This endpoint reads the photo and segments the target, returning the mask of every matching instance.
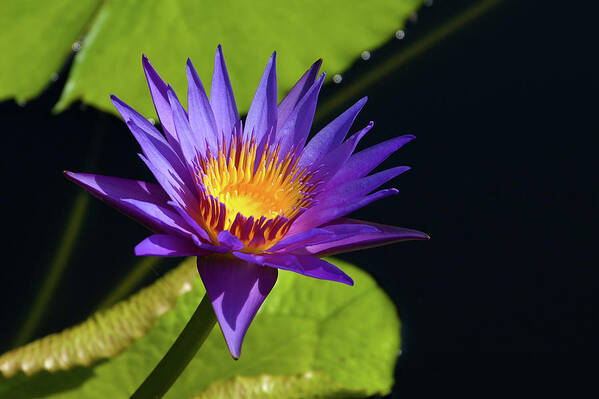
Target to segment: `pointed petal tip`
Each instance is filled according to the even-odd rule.
[[[123,116],[121,113],[122,108],[125,108],[128,112],[128,110],[132,110],[134,111],[131,107],[122,100],[112,93],[110,96],[111,101],[121,116]],[[124,116],[123,119],[125,120]]]
[[[78,177],[79,173],[78,173],[65,170],[62,172],[64,177],[68,180],[76,184],[81,185],[80,180]]]
[[[148,78],[148,74],[153,75],[157,75],[157,73],[150,62],[148,57],[144,54],[142,54],[142,66],[146,75],[147,79]]]
[[[339,280],[337,281],[339,282],[353,287],[355,284],[352,278],[348,275],[344,273],[343,274]]]
[[[233,348],[228,345],[228,343],[227,343],[229,351],[233,360],[237,361],[240,357],[241,347],[237,348]]]
[[[84,184],[86,179],[86,177],[93,176],[86,173],[82,173],[72,172],[68,170],[63,170],[62,173],[65,178],[70,181],[78,185]]]
[[[407,229],[405,230],[409,230],[411,234],[407,238],[407,240],[430,240],[431,238],[429,235],[423,232],[417,230]]]
[[[169,102],[170,105],[173,106],[173,104],[177,104],[179,102],[178,97],[173,87],[169,84],[167,86],[167,94]]]
[[[174,90],[170,84],[167,87],[167,94],[169,102],[171,106],[172,107],[174,103],[175,104],[178,99]]]
[[[189,68],[193,70],[194,72],[195,70],[195,69],[192,62],[190,58],[187,58],[186,64],[187,68]]]
[[[81,175],[83,174],[79,173],[73,172],[65,170],[63,172],[63,176],[68,180],[76,184],[80,185],[82,184],[81,182],[82,180],[80,176]]]
[[[198,270],[217,317],[218,322],[231,356],[236,360],[240,357],[243,341],[249,327],[259,309],[276,282],[277,274],[276,269],[265,268],[230,257],[219,257],[217,258],[198,258],[197,262]],[[214,262],[218,262],[218,267],[214,267]]]
[[[427,234],[423,232],[416,230],[411,230],[412,233],[407,240],[424,240],[426,241],[431,239],[431,237]]]
[[[142,242],[140,242],[134,247],[133,252],[135,256],[143,256],[142,253],[140,246],[142,245]]]

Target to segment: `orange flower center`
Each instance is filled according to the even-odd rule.
[[[297,166],[298,157],[292,151],[281,158],[278,147],[273,149],[268,144],[259,152],[255,140],[244,141],[238,137],[233,139],[229,149],[224,145],[216,156],[209,155],[206,159],[200,158],[195,178],[205,189],[201,196],[204,227],[214,242],[219,232],[227,229],[244,243],[246,252],[258,252],[268,248],[278,241],[285,235],[294,219],[311,203],[313,185],[309,184],[312,176],[306,169],[300,170]]]

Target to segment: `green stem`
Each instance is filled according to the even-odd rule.
[[[50,265],[47,274],[42,280],[41,286],[33,303],[32,308],[15,338],[13,344],[15,348],[29,342],[36,332],[45,315],[49,313],[48,308],[63,276],[68,267],[71,256],[76,245],[79,240],[84,220],[88,211],[90,196],[82,190],[77,190],[73,207],[69,215],[65,230],[59,242],[58,248]],[[87,155],[84,170],[94,169],[101,152],[103,139],[106,126],[107,116],[101,114],[94,125],[94,132]]]
[[[76,196],[73,207],[68,219],[68,222],[54,258],[51,263],[48,273],[44,278],[42,285],[32,306],[31,310],[22,326],[18,332],[12,346],[17,347],[29,342],[36,331],[49,305],[63,275],[67,267],[83,223],[89,204],[89,195],[81,190]]]
[[[209,298],[207,294],[205,294],[200,304],[179,336],[166,354],[131,397],[133,399],[161,398],[174,383],[200,348],[214,326],[216,321],[216,317]]]

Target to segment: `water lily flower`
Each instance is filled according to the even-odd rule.
[[[244,123],[240,119],[220,45],[216,53],[210,99],[189,59],[186,68],[188,83],[188,111],[184,109],[172,88],[164,82],[144,55],[142,64],[164,135],[148,120],[114,95],[112,101],[141,147],[140,156],[159,184],[91,174],[66,172],[66,176],[98,198],[144,225],[155,233],[134,247],[136,255],[161,256],[197,256],[199,272],[232,356],[239,358],[243,338],[254,316],[275,284],[279,268],[307,276],[353,285],[352,279],[337,267],[320,257],[405,240],[428,238],[426,234],[413,230],[346,218],[348,214],[373,202],[398,193],[394,188],[374,190],[410,168],[401,166],[368,175],[377,165],[414,137],[410,135],[399,136],[353,154],[360,139],[372,129],[372,122],[344,140],[354,120],[366,102],[366,98],[361,99],[322,129],[307,143],[324,74],[317,76],[322,61],[315,62],[303,75],[283,100],[277,104],[276,52],[269,59]]]

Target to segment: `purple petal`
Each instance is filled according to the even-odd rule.
[[[286,96],[280,103],[277,109],[278,114],[276,131],[278,132],[281,128],[293,110],[314,83],[319,70],[322,63],[322,59],[319,59],[306,71]]]
[[[206,140],[202,137],[195,134],[196,132],[191,129],[188,118],[173,89],[169,85],[168,95],[172,110],[175,127],[178,139],[181,147],[181,151],[185,159],[188,170],[193,171],[193,167],[198,155],[206,153]]]
[[[119,201],[124,198],[130,198],[148,202],[152,202],[166,207],[168,197],[158,184],[115,177],[83,173],[77,173],[65,171],[65,177],[84,188],[97,197],[102,200],[110,200]]]
[[[333,235],[332,233],[323,229],[315,228],[290,236],[286,236],[285,238],[278,242],[268,249],[268,252],[274,252],[285,251],[289,248],[292,248],[299,245],[304,246],[311,245],[322,242],[322,240],[327,238]]]
[[[152,123],[149,122],[144,116],[140,114],[135,110],[127,104],[114,95],[111,95],[111,100],[113,104],[122,117],[125,123],[129,123],[131,122],[138,126],[145,134],[161,142],[165,142],[165,139]]]
[[[252,102],[246,118],[244,133],[244,137],[249,137],[253,134],[259,144],[263,137],[272,130],[276,129],[277,121],[277,93],[276,70],[276,51],[270,58],[260,82]]]
[[[222,256],[198,257],[198,271],[205,286],[231,354],[235,358],[239,358],[243,339],[251,322],[277,280],[277,269],[259,266],[230,257]]]
[[[161,170],[172,170],[178,177],[182,181],[189,183],[189,174],[185,166],[177,153],[151,123],[130,107],[115,96],[111,96],[112,102],[120,113],[135,138],[138,142],[144,154]]]
[[[153,219],[160,227],[160,231],[184,237],[191,237],[193,234],[190,227],[180,215],[168,208],[149,202],[140,201],[136,199],[123,199],[122,201],[127,204],[138,212],[142,213],[148,217]]]
[[[300,253],[305,253],[305,247],[321,244],[333,241],[338,241],[358,234],[378,232],[375,227],[362,225],[346,224],[348,225],[335,225],[310,229],[306,231],[287,237],[280,241],[272,247],[268,249],[269,253]]]
[[[230,252],[230,249],[225,247],[217,246],[211,244],[200,240],[195,234],[191,238],[195,245],[200,249],[220,254]]]
[[[188,59],[186,70],[188,82],[188,103],[189,123],[195,136],[201,140],[205,141],[212,154],[216,154],[219,150],[217,128],[214,115],[210,104],[200,79],[190,59]]]
[[[289,116],[283,126],[275,137],[280,138],[280,154],[286,154],[289,149],[294,148],[303,149],[304,145],[309,133],[313,120],[319,93],[323,83],[325,74],[322,74],[317,81],[313,84],[309,90]]]
[[[367,101],[367,96],[357,102],[347,110],[326,126],[313,137],[306,146],[298,163],[300,169],[311,165],[317,162],[334,149],[340,145],[347,134],[356,117]]]
[[[244,244],[235,236],[228,231],[223,229],[218,235],[218,241],[221,246],[228,248],[232,250],[240,250],[244,248]]]
[[[218,44],[215,60],[214,72],[211,87],[210,102],[214,115],[217,127],[218,137],[224,136],[228,141],[232,134],[233,128],[240,119],[238,113],[234,96],[222,52],[222,48]],[[226,142],[228,146],[229,141]]]
[[[404,135],[386,141],[370,147],[352,155],[336,174],[329,182],[326,186],[327,189],[337,186],[352,180],[360,178],[366,175],[387,158],[391,154],[416,137],[412,135]]]
[[[289,235],[298,233],[329,222],[334,219],[340,218],[375,201],[399,193],[396,188],[380,190],[374,193],[336,207],[331,207],[316,213],[311,213],[305,212],[293,223],[288,233]]]
[[[179,214],[186,222],[189,226],[193,228],[194,232],[198,234],[204,241],[210,242],[210,238],[208,234],[204,228],[203,228],[190,216],[188,211],[187,211],[177,203],[173,201],[169,201],[168,204],[176,210]]]
[[[199,256],[211,254],[210,252],[199,249],[190,239],[170,235],[156,234],[146,238],[135,247],[134,251],[137,256],[153,256],[168,257],[191,256]]]
[[[160,186],[151,183],[98,175],[68,172],[64,173],[68,179],[79,185],[104,202],[117,209],[153,231],[159,233],[172,233],[187,234],[188,229],[184,220],[175,213],[169,210],[167,205],[168,197]]]
[[[322,226],[321,229],[334,233],[337,238],[336,240],[340,240],[346,236],[351,236],[359,234],[372,233],[376,233],[381,231],[373,225],[359,224],[343,223],[339,223],[331,222],[327,224]],[[348,220],[352,219],[345,219],[341,218],[336,221]]]
[[[328,228],[340,224],[346,226],[351,223],[355,226],[371,226],[377,229],[379,232],[372,232],[360,233],[340,240],[306,247],[303,251],[307,254],[311,254],[317,256],[330,256],[335,254],[357,250],[379,246],[407,240],[422,240],[431,238],[426,234],[415,230],[352,219],[342,218],[334,221],[323,228]]]
[[[363,136],[370,131],[374,124],[372,120],[365,128],[354,134],[343,143],[334,149],[317,163],[313,164],[312,167],[315,171],[314,180],[319,181],[327,182],[332,178],[348,159]]]
[[[232,252],[235,256],[243,260],[261,265],[269,266],[291,271],[304,275],[320,279],[338,282],[350,285],[354,284],[352,279],[339,268],[323,260],[316,257],[305,255],[281,254],[262,254],[258,255],[239,252]]]
[[[315,198],[318,200],[318,204],[306,212],[319,212],[323,209],[333,206],[337,206],[351,202],[356,198],[361,197],[371,192],[383,184],[410,169],[408,166],[398,166],[400,167],[391,168],[372,175],[348,182],[329,190],[325,190]]]
[[[199,206],[197,200],[193,194],[193,192],[189,192],[189,190],[185,184],[179,180],[178,176],[176,175],[170,170],[161,169],[155,164],[141,154],[138,154],[142,160],[155,177],[162,188],[168,195],[171,199],[179,204],[183,207],[189,208],[193,210],[197,210]]]
[[[175,147],[174,143],[178,142],[175,131],[175,127],[172,118],[172,114],[167,92],[167,86],[155,70],[145,55],[142,55],[142,63],[156,112],[169,143]]]

